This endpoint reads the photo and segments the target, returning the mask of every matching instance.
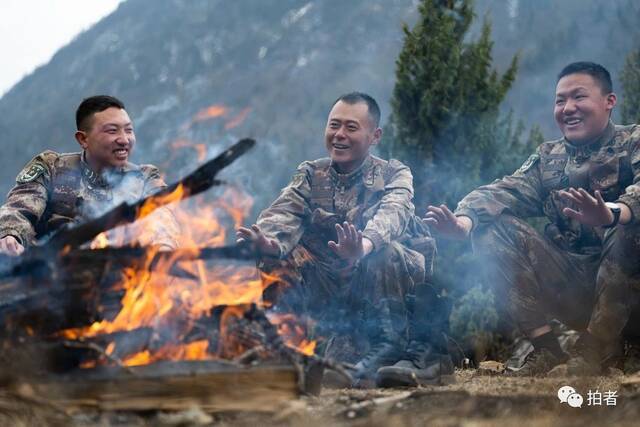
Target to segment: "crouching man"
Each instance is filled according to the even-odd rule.
[[[633,325],[629,320],[640,299],[640,185],[640,129],[637,125],[616,126],[609,120],[616,101],[609,72],[600,65],[588,62],[571,63],[560,72],[556,86],[554,116],[563,138],[542,143],[536,151],[514,174],[478,188],[462,199],[454,215],[444,206],[430,208],[426,221],[442,234],[462,238],[471,236],[474,249],[489,265],[487,281],[495,286],[496,296],[505,303],[521,330],[528,335],[535,348],[516,375],[543,375],[557,365],[566,362],[570,374],[599,374],[603,368],[620,360],[622,338]],[[582,333],[571,355],[564,353],[548,322],[555,318]],[[524,218],[546,216],[549,221],[542,236],[523,220]]]
[[[349,93],[338,98],[329,113],[324,138],[329,158],[302,162],[290,183],[270,206],[260,214],[255,226],[238,229],[238,240],[252,241],[262,253],[280,260],[277,264],[288,271],[289,283],[274,299],[277,305],[286,301],[296,312],[309,314],[320,324],[336,333],[357,331],[366,337],[365,345],[369,350],[360,354],[355,367],[353,386],[367,386],[373,383],[380,368],[393,366],[392,371],[377,377],[379,385],[415,385],[417,380],[424,383],[437,383],[454,372],[440,329],[425,307],[417,309],[423,317],[421,322],[411,314],[413,295],[428,295],[414,305],[426,299],[438,300],[426,290],[425,280],[430,277],[435,246],[424,224],[414,215],[412,174],[406,166],[395,160],[385,161],[370,154],[370,148],[379,142],[382,131],[379,127],[380,111],[375,100],[364,93]]]

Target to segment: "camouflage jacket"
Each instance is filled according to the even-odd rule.
[[[131,202],[136,200],[166,186],[159,174],[158,169],[150,165],[135,165],[130,163],[106,176],[99,175],[92,171],[84,160],[83,153],[58,154],[52,151],[45,151],[32,159],[18,175],[15,186],[9,192],[6,203],[0,207],[0,238],[11,235],[17,238],[25,246],[33,245],[38,239],[69,223],[78,223],[97,216],[124,201]],[[177,246],[176,239],[179,228],[171,211],[165,208],[161,208],[155,221],[148,223],[153,230],[145,229],[145,234],[150,241],[139,243],[165,245],[173,248]]]
[[[521,218],[541,216],[547,216],[549,223],[544,231],[559,247],[579,253],[591,253],[599,250],[602,238],[602,229],[585,226],[565,216],[561,209],[571,207],[571,203],[559,197],[558,190],[581,187],[591,193],[599,189],[605,201],[625,203],[633,213],[633,221],[640,219],[640,125],[617,126],[610,122],[604,133],[598,140],[587,146],[575,146],[563,139],[543,143],[515,173],[472,191],[459,204],[455,214],[469,216],[475,225],[491,222],[497,216],[506,212]]]
[[[386,161],[370,155],[357,170],[349,174],[338,174],[328,158],[300,163],[292,180],[270,207],[260,214],[257,223],[266,236],[278,240],[282,257],[290,253],[299,242],[321,260],[327,261],[335,257],[327,245],[328,240],[336,240],[335,224],[346,220],[355,224],[373,244],[375,250],[393,241],[403,240],[409,234],[415,218],[414,213],[412,176],[409,168],[396,160]]]

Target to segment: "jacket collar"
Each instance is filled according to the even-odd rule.
[[[81,162],[80,162],[82,177],[89,185],[105,188],[112,187],[121,180],[123,175],[129,172],[140,170],[139,166],[129,162],[122,166],[117,168],[107,169],[99,173],[92,169],[86,160],[86,151],[81,152]]]
[[[365,159],[360,166],[353,171],[349,173],[343,174],[338,172],[335,167],[335,165],[332,161],[329,171],[330,176],[337,182],[342,186],[350,186],[364,174],[368,170],[369,170],[373,162],[371,155],[368,155]]]
[[[593,153],[598,151],[603,146],[607,145],[615,137],[615,125],[610,119],[604,131],[592,142],[582,145],[575,145],[565,138],[564,139],[564,144],[568,154],[572,157],[589,157]]]

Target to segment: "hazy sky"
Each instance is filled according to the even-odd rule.
[[[78,34],[113,11],[122,0],[0,0],[0,55],[3,59],[0,65],[0,97],[23,77],[31,72],[37,67],[48,62],[57,50],[68,43]]]

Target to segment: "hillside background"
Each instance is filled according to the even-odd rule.
[[[0,134],[5,153],[0,159],[0,193],[7,193],[20,169],[29,159],[42,150],[74,151],[78,148],[73,138],[75,108],[82,98],[102,92],[122,98],[135,123],[138,143],[133,159],[137,163],[154,163],[164,168],[168,181],[175,180],[240,137],[256,137],[260,147],[225,174],[226,179],[239,181],[256,200],[255,209],[260,210],[276,195],[301,160],[323,155],[322,136],[329,105],[340,94],[354,89],[369,92],[380,101],[384,119],[390,113],[389,102],[395,80],[395,61],[402,45],[401,23],[416,20],[416,0],[127,0],[118,9],[58,51],[51,61],[23,79],[0,99]],[[484,18],[493,22],[494,61],[503,72],[514,54],[520,53],[520,65],[516,80],[503,105],[528,127],[538,124],[546,138],[559,136],[551,115],[556,73],[567,63],[580,59],[603,63],[612,73],[619,93],[618,77],[628,53],[638,45],[640,2],[629,0],[535,0],[476,0],[475,7],[477,16],[470,37],[476,37]]]

